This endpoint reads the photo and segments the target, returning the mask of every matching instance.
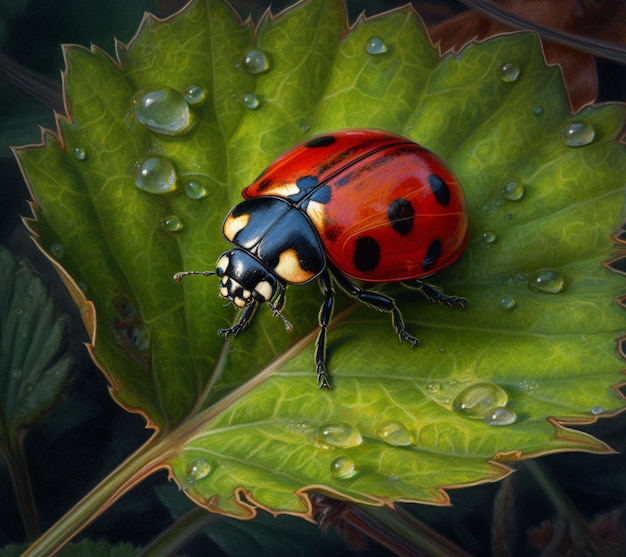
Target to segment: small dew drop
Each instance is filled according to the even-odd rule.
[[[452,406],[453,410],[469,418],[474,418],[483,419],[487,412],[491,409],[495,407],[505,406],[508,400],[508,396],[502,388],[495,384],[485,382],[472,385],[460,392],[452,402]]]
[[[133,179],[136,186],[144,191],[155,194],[164,194],[175,190],[177,186],[177,178],[174,166],[169,158],[159,155],[149,155],[137,161],[133,170]]]
[[[604,413],[606,411],[605,410],[602,406],[596,405],[591,408],[591,413],[594,415],[600,415]]]
[[[22,376],[22,369],[18,368],[14,368],[11,372],[11,375],[12,379],[17,380],[19,380]]]
[[[270,64],[268,57],[263,51],[257,48],[249,48],[241,55],[241,67],[247,72],[253,75],[261,74],[269,70]]]
[[[64,246],[60,243],[53,243],[50,247],[50,251],[53,256],[58,259],[61,259],[64,255]]]
[[[544,112],[544,107],[539,105],[533,108],[533,114],[536,116],[542,116]]]
[[[78,147],[77,147],[73,149],[73,154],[74,158],[80,161],[85,161],[88,157],[87,152],[84,148]]]
[[[501,80],[508,83],[515,82],[519,78],[520,74],[520,68],[515,64],[511,62],[506,62],[501,65],[498,69],[498,75]]]
[[[204,478],[208,476],[211,471],[211,466],[207,460],[203,458],[198,458],[189,464],[186,470],[186,479],[189,484],[193,484]]]
[[[499,406],[491,409],[485,413],[484,418],[485,422],[489,425],[494,426],[504,426],[513,424],[517,420],[517,416],[514,412],[507,408],[503,406]]]
[[[161,219],[161,225],[163,229],[169,232],[177,232],[181,231],[184,227],[182,220],[176,215],[168,215]]]
[[[481,239],[484,244],[490,244],[488,245],[494,244],[497,238],[496,234],[492,231],[484,231],[481,235]]]
[[[200,85],[196,84],[192,84],[187,87],[184,92],[183,97],[189,104],[193,106],[197,106],[201,105],[205,101],[207,97],[207,93],[205,89]]]
[[[510,201],[516,201],[520,200],[524,196],[525,190],[524,185],[516,181],[511,181],[506,184],[502,189],[501,193],[503,198]]]
[[[144,127],[155,133],[168,136],[177,136],[189,132],[193,126],[194,120],[189,104],[181,94],[167,86],[161,88],[141,91],[134,96],[131,103],[135,117]]]
[[[517,302],[516,301],[513,297],[506,295],[499,300],[499,307],[504,310],[508,311],[513,309],[517,306]]]
[[[355,476],[357,472],[354,461],[351,458],[343,456],[336,459],[331,463],[330,467],[330,471],[333,476],[339,479],[349,479]]]
[[[192,178],[191,180],[187,180],[184,184],[184,189],[185,193],[190,199],[199,200],[205,198],[208,194],[208,190],[206,186],[201,182]]]
[[[242,99],[242,103],[247,109],[252,110],[256,110],[260,106],[260,102],[258,98],[252,93],[250,92],[243,95]]]
[[[556,270],[548,268],[544,268],[534,272],[528,276],[528,289],[545,293],[555,294],[559,293],[564,289],[565,283],[563,276]]]
[[[393,446],[408,446],[412,444],[413,440],[410,433],[402,423],[398,421],[390,420],[381,424],[377,430],[377,436],[383,441]]]
[[[427,385],[427,392],[432,395],[435,394],[439,393],[441,390],[441,383],[437,382],[432,382]]]
[[[373,36],[366,41],[365,46],[365,50],[368,54],[376,56],[385,54],[388,50],[387,46],[381,38]]]
[[[561,128],[561,138],[564,144],[571,147],[578,147],[587,145],[593,142],[595,135],[595,129],[591,124],[576,120],[568,123]]]
[[[323,448],[348,448],[360,445],[363,440],[359,431],[352,425],[344,423],[338,423],[334,424],[330,424],[320,427],[316,432],[316,442]]]

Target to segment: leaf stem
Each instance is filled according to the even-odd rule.
[[[54,555],[64,546],[119,499],[146,478],[161,468],[170,455],[163,443],[166,437],[156,434],[140,447],[112,472],[44,534],[24,553],[22,557],[39,557],[43,555],[50,556]]]

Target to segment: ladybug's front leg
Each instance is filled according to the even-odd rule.
[[[319,282],[320,288],[324,296],[324,301],[319,312],[318,318],[320,329],[316,343],[315,362],[318,381],[318,388],[331,388],[326,373],[326,359],[327,329],[332,317],[332,313],[334,302],[334,291],[328,274],[325,270],[319,277]]]
[[[236,323],[233,326],[226,329],[218,329],[218,335],[223,335],[227,339],[231,336],[235,336],[241,332],[250,322],[255,315],[258,305],[256,302],[252,302],[243,308]]]
[[[422,344],[420,340],[412,335],[406,330],[403,318],[394,300],[387,296],[378,292],[363,290],[349,280],[339,272],[335,272],[333,275],[338,284],[351,296],[371,307],[377,310],[391,314],[392,324],[400,340],[405,340],[409,342],[412,347]]]

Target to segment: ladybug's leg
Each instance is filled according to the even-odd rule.
[[[325,270],[319,277],[319,282],[320,288],[324,296],[324,301],[319,312],[318,318],[320,329],[316,343],[315,362],[318,381],[318,388],[330,388],[326,372],[326,359],[327,329],[332,317],[332,313],[334,302],[334,291],[328,274]]]
[[[226,329],[218,329],[218,335],[223,335],[226,339],[231,336],[235,336],[241,332],[250,322],[255,314],[258,307],[258,303],[252,302],[243,308],[236,323],[233,326]]]
[[[418,290],[427,300],[437,302],[443,305],[447,305],[451,307],[458,306],[464,308],[468,306],[468,301],[466,298],[446,295],[442,290],[434,286],[416,279],[417,280],[403,283],[409,287],[409,288]]]
[[[351,296],[363,303],[377,310],[391,314],[392,324],[400,340],[405,340],[409,342],[412,347],[421,344],[420,340],[409,333],[405,328],[404,320],[398,307],[393,299],[381,293],[362,289],[353,283],[339,272],[335,272],[333,275],[338,284]]]

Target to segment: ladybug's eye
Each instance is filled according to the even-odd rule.
[[[218,277],[222,277],[228,267],[230,260],[228,256],[226,255],[222,255],[218,261],[216,265],[216,274]]]

